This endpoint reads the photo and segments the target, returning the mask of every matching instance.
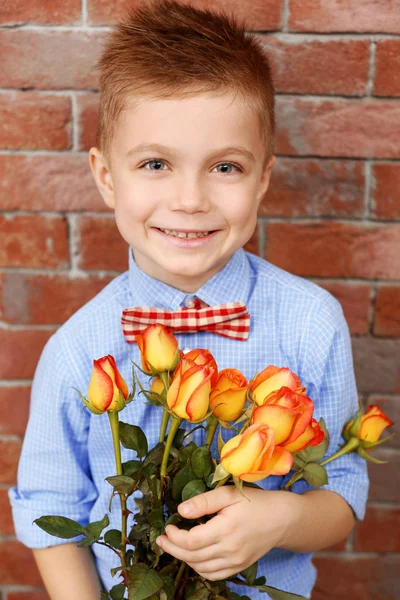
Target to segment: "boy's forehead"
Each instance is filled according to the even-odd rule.
[[[261,142],[262,135],[259,115],[249,102],[239,94],[230,92],[221,93],[205,92],[200,94],[166,97],[142,96],[129,98],[116,126],[114,137],[120,150],[129,152],[137,145],[145,146],[151,144],[169,146],[174,142],[192,144],[195,139],[198,144],[216,146],[258,146]]]

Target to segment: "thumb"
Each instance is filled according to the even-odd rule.
[[[236,503],[241,500],[241,498],[234,486],[228,485],[198,495],[182,503],[178,506],[178,510],[182,517],[191,519],[198,518],[202,516],[216,513],[231,505]]]

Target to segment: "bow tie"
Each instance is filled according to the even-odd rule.
[[[215,334],[241,341],[246,341],[248,337],[250,328],[250,316],[246,307],[242,302],[233,302],[210,307],[200,300],[195,299],[193,308],[183,308],[173,311],[150,307],[132,307],[124,310],[121,319],[122,327],[125,338],[128,343],[135,343],[135,336],[152,324],[159,323],[169,328],[175,333],[187,333],[199,331],[208,331]]]

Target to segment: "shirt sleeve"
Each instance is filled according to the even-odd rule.
[[[32,388],[30,414],[18,469],[17,484],[9,492],[17,538],[27,546],[33,548],[43,548],[73,541],[52,536],[46,533],[33,523],[36,518],[46,515],[61,515],[76,520],[85,526],[89,521],[90,511],[97,497],[96,489],[91,478],[88,455],[88,437],[90,413],[84,406],[72,386],[85,385],[84,379],[76,369],[76,364],[63,343],[59,330],[48,342],[42,354],[36,370]]]
[[[330,441],[326,456],[329,456],[338,450],[343,444],[342,430],[347,421],[359,411],[358,397],[354,373],[350,335],[341,306],[338,301],[329,294],[318,307],[313,307],[303,336],[301,350],[300,377],[307,389],[307,394],[315,403],[314,417],[318,420],[323,417],[330,436]],[[328,477],[328,484],[320,488],[336,492],[345,499],[352,509],[357,519],[362,519],[365,514],[369,486],[366,461],[355,452],[332,461],[325,466]],[[300,493],[313,488],[303,480],[293,486],[293,491]]]

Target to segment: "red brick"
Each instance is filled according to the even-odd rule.
[[[378,96],[400,96],[400,40],[396,39],[391,39],[387,40],[377,41],[376,52],[374,94]]]
[[[79,234],[79,268],[87,270],[95,269],[118,271],[125,271],[128,266],[128,246],[119,233],[114,218],[99,217],[95,218],[91,217],[80,217],[77,221],[77,226]]]
[[[368,285],[364,285],[341,283],[327,283],[317,281],[321,286],[329,291],[341,304],[351,333],[359,335],[368,333],[369,327],[370,297],[371,287]]]
[[[348,555],[343,555],[339,557],[334,557],[330,556],[317,556],[313,561],[317,568],[318,576],[314,590],[311,597],[312,600],[342,600],[346,599],[357,600],[396,600],[396,596],[388,595],[382,596],[380,590],[384,589],[388,590],[393,580],[383,583],[380,578],[385,575],[393,575],[390,563],[387,559],[374,556],[368,556],[360,557]]]
[[[99,94],[95,93],[80,94],[77,99],[78,112],[79,134],[79,150],[89,150],[91,147],[96,145],[96,136],[99,108]]]
[[[32,551],[16,541],[8,540],[0,543],[0,584],[7,585],[23,585],[42,586],[43,584],[35,563],[33,556]]]
[[[59,31],[49,28],[41,31],[22,30],[14,29],[0,31],[0,52],[2,56],[2,68],[0,74],[0,87],[12,88],[61,89],[70,88],[74,89],[95,88],[98,84],[95,68],[101,49],[101,43],[104,33],[75,31]],[[65,57],[69,55],[79,57],[75,60],[66,61]]]
[[[14,532],[14,526],[13,524],[11,508],[8,496],[8,489],[0,489],[0,512],[1,516],[0,523],[0,535],[12,535]]]
[[[18,462],[22,444],[23,443],[19,440],[10,439],[12,440],[0,440],[0,483],[4,484],[15,484],[16,480]]]
[[[1,7],[0,18],[0,24],[5,25],[11,25],[31,23],[44,25],[55,24],[63,25],[70,24],[78,24],[81,18],[81,0],[29,0],[29,3],[24,0],[14,0],[11,2],[3,2]]]
[[[381,339],[370,337],[358,337],[353,339],[353,343],[354,365],[359,392],[362,394],[395,394],[400,392],[400,340]]]
[[[379,507],[369,507],[366,514],[364,521],[357,524],[355,532],[354,545],[354,550],[362,552],[400,552],[400,507],[394,508],[381,506]]]
[[[44,149],[61,150],[70,148],[71,140],[70,124],[71,118],[71,103],[69,98],[52,95],[45,95],[32,92],[7,92],[0,95],[0,147],[7,149]]]
[[[394,436],[384,444],[385,448],[395,448],[400,449],[400,396],[386,396],[378,395],[369,395],[367,404],[369,405],[373,404],[379,406],[384,413],[394,422],[394,425],[387,429],[382,437],[383,438],[388,436],[394,433]]]
[[[27,592],[22,591],[10,592],[10,590],[7,594],[7,600],[50,600],[50,598],[45,591],[25,591]]]
[[[30,386],[13,386],[8,387],[0,386],[0,434],[17,435],[23,435],[25,431],[29,414],[30,390]]]
[[[259,209],[259,216],[294,217],[313,216],[342,216],[361,217],[364,213],[364,188],[365,184],[364,167],[362,162],[331,160],[296,159],[278,157],[273,170],[269,188]]]
[[[0,329],[0,335],[2,346],[2,351],[0,363],[0,379],[31,379],[44,346],[47,341],[56,329],[40,330],[31,328],[14,330]],[[23,357],[21,354],[21,349],[23,349]]]
[[[373,183],[372,198],[373,214],[377,219],[392,220],[400,220],[400,195],[398,191],[400,188],[400,164],[394,163],[390,163],[384,164],[376,163],[372,165]]]
[[[7,600],[50,600],[50,598],[45,591],[18,591],[14,592],[7,592]]]
[[[235,15],[236,17],[245,21],[249,30],[261,31],[274,30],[279,29],[281,25],[281,17],[283,5],[283,0],[253,0],[250,2],[243,2],[240,0],[230,0],[229,4],[222,0],[183,0],[182,4],[190,4],[202,9],[207,9],[229,11]],[[143,0],[114,0],[112,3],[107,0],[88,0],[88,16],[90,25],[102,25],[114,23],[123,15],[127,6],[138,6],[143,3]]]
[[[388,100],[327,100],[278,97],[277,108],[277,154],[296,155],[304,155],[392,158],[400,157],[400,131],[397,125],[400,121],[400,103]]]
[[[308,94],[337,94],[349,96],[365,95],[369,76],[369,42],[365,40],[357,41],[353,40],[327,41],[314,40],[306,41],[299,41],[295,38],[284,38],[280,39],[264,36],[260,37],[271,58],[273,71],[275,88],[278,92]]]
[[[393,337],[400,337],[400,287],[398,286],[378,287],[375,304],[374,335],[379,335]]]
[[[267,239],[266,259],[282,268],[302,276],[344,277],[395,279],[400,278],[400,262],[397,257],[400,241],[400,225],[368,226],[333,222],[311,223],[271,223],[266,225]]]
[[[2,184],[2,210],[49,211],[104,211],[108,210],[99,193],[92,177],[87,156],[82,154],[63,154],[57,155],[37,155],[25,156],[20,154],[12,155],[0,155],[0,180]]]
[[[86,278],[71,279],[66,275],[53,274],[31,275],[19,273],[4,273],[0,278],[0,318],[5,322],[15,324],[62,324],[75,312],[104,288],[111,279],[110,277],[93,276]]]
[[[26,267],[30,268],[51,267],[65,267],[69,264],[68,236],[66,219],[62,217],[47,217],[39,215],[14,215],[12,216],[0,216],[0,234],[2,241],[0,248],[0,266],[9,267]]]
[[[289,29],[300,31],[335,32],[366,32],[389,33],[400,33],[400,14],[398,0],[348,0],[341,2],[334,0],[290,0]]]
[[[373,456],[379,460],[388,461],[384,464],[368,464],[368,468],[370,480],[369,500],[373,501],[397,503],[400,502],[400,453],[391,449],[373,450]]]

